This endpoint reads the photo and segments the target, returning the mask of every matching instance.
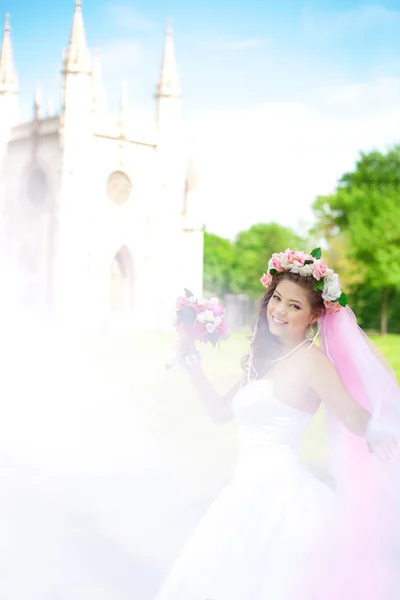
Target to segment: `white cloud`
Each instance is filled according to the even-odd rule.
[[[299,221],[311,219],[310,206],[317,195],[331,193],[342,173],[353,168],[360,152],[378,148],[382,149],[400,140],[400,79],[380,79],[357,87],[346,86],[323,92],[315,103],[266,103],[238,111],[221,111],[206,115],[197,122],[195,130],[197,141],[196,148],[200,179],[206,204],[207,229],[231,238],[237,231],[257,222],[277,221],[295,228]]]
[[[151,30],[155,27],[155,23],[139,13],[127,4],[116,4],[110,3],[105,6],[107,17],[117,28],[126,30],[139,31],[147,31]]]
[[[327,102],[334,106],[340,107],[357,108],[360,102],[363,104],[365,111],[368,107],[374,109],[383,104],[386,106],[389,104],[398,105],[400,94],[400,80],[395,77],[380,77],[371,82],[355,84],[349,84],[333,90],[326,90],[323,94]]]
[[[325,41],[336,40],[348,35],[352,35],[360,31],[364,32],[396,22],[400,21],[400,11],[392,10],[378,4],[371,4],[356,8],[340,11],[318,12],[309,7],[303,9],[301,17],[301,25],[305,34]]]

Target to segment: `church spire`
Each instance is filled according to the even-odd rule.
[[[41,89],[38,83],[35,89],[33,108],[34,116],[35,120],[39,120],[41,118],[42,98],[42,97]]]
[[[93,52],[92,69],[92,74],[93,106],[93,110],[96,112],[104,112],[107,107],[107,103],[102,74],[101,64],[99,52],[97,49]]]
[[[64,51],[64,62],[63,60],[64,73],[86,73],[90,72],[90,62],[89,53],[86,40],[82,11],[82,0],[75,0],[75,8],[69,44],[68,48]]]
[[[126,135],[127,118],[128,100],[128,93],[127,86],[125,80],[121,84],[120,100],[119,117],[119,121],[118,121],[120,132],[120,137],[125,137]]]
[[[18,85],[17,74],[14,65],[10,31],[11,31],[9,14],[6,14],[3,39],[2,44],[0,58],[0,93],[18,93]]]
[[[181,97],[181,91],[177,69],[173,39],[172,20],[168,19],[167,25],[163,58],[161,72],[157,87],[157,98],[164,97]]]

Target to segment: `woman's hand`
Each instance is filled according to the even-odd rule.
[[[175,366],[184,364],[189,365],[199,361],[199,354],[196,347],[194,339],[181,331],[175,344],[173,358],[166,364],[166,368],[169,369]]]
[[[366,434],[366,441],[370,452],[380,457],[383,457],[389,459],[399,452],[400,444],[400,432],[394,431],[392,427],[386,427],[382,424],[377,424],[376,420],[373,416],[368,423]]]
[[[192,355],[196,354],[197,350],[195,342],[193,338],[186,335],[182,333],[178,338],[177,343],[176,341],[175,351],[178,357],[183,357],[187,355]]]

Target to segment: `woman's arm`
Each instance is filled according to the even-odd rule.
[[[223,396],[217,393],[204,373],[202,368],[199,363],[189,366],[185,365],[185,368],[200,400],[207,413],[215,424],[221,424],[233,419],[233,414],[231,408],[231,401],[239,389],[241,382],[237,383],[227,394]]]
[[[224,423],[234,418],[231,408],[231,401],[239,389],[241,382],[238,383],[230,390],[224,396],[217,393],[204,373],[200,363],[188,364],[184,363],[184,368],[188,374],[191,382],[204,408],[211,419],[216,424]],[[195,343],[189,339],[182,339],[178,344],[178,354],[183,356],[188,355],[194,355],[196,351]]]
[[[313,358],[309,376],[309,385],[331,412],[342,422],[345,427],[358,436],[365,436],[368,424],[371,418],[371,414],[361,406],[358,403],[348,392],[333,362],[318,348],[316,347],[310,349],[313,354]]]

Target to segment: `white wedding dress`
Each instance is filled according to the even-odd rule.
[[[312,415],[279,401],[274,394],[272,382],[264,379],[255,381],[240,390],[233,400],[232,409],[238,425],[239,453],[233,480],[222,492],[201,520],[157,595],[157,600],[323,600],[323,596],[309,555],[317,538],[329,521],[334,504],[335,492],[320,481],[299,462],[299,444],[312,419]]]

